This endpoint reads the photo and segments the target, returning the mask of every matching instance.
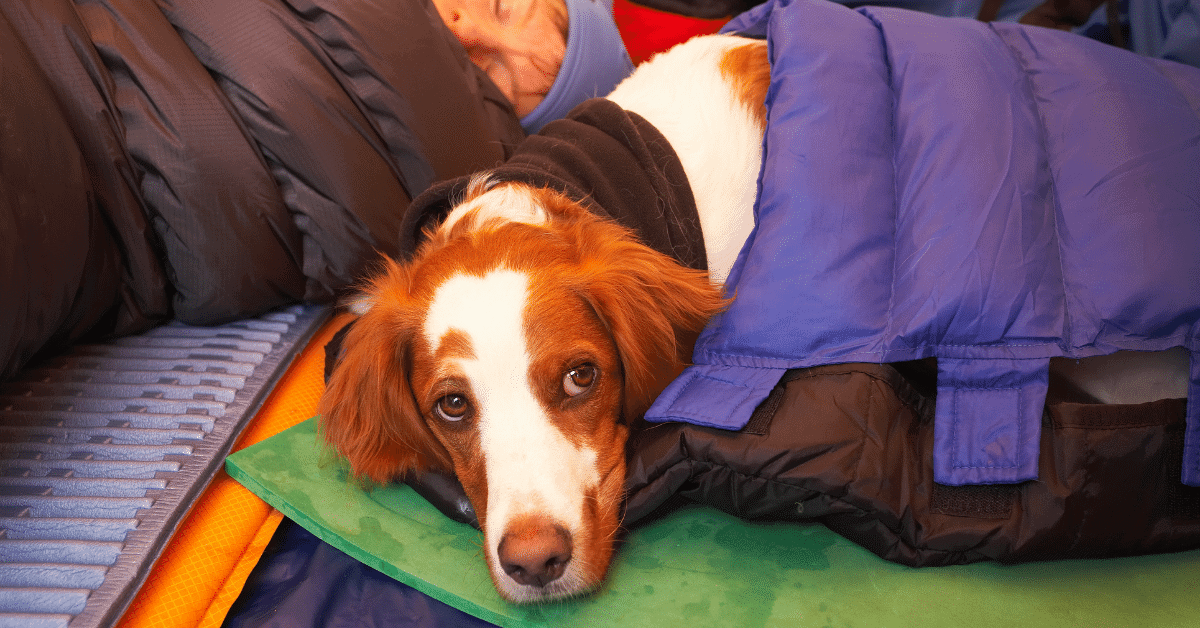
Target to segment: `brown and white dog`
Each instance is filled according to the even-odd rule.
[[[760,162],[769,71],[765,42],[729,36],[696,37],[642,65],[607,98],[647,119],[666,137],[683,164],[699,213],[710,274],[689,269],[639,242],[627,229],[595,216],[559,193],[522,184],[489,182],[486,172],[475,177],[466,195],[406,265],[390,261],[364,292],[365,311],[345,340],[343,355],[320,404],[323,438],[349,461],[353,475],[382,484],[415,470],[444,469],[457,475],[479,518],[489,570],[498,592],[510,601],[527,602],[568,597],[592,590],[603,581],[614,550],[625,479],[625,445],[631,426],[689,361],[694,341],[708,319],[725,305],[721,285],[750,231]]]

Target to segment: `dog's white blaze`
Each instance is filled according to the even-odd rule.
[[[575,447],[550,420],[546,412],[532,392],[529,377],[531,359],[525,344],[524,314],[529,280],[523,273],[500,268],[484,276],[458,275],[449,279],[436,290],[426,319],[424,334],[434,348],[447,331],[454,329],[469,337],[476,359],[459,359],[457,365],[468,380],[477,404],[475,408],[481,452],[484,457],[488,492],[485,535],[488,560],[498,580],[517,598],[530,597],[532,588],[519,585],[504,575],[497,557],[497,546],[509,522],[519,515],[534,513],[548,515],[566,528],[576,540],[581,536],[584,493],[600,484],[596,451]],[[572,561],[561,581],[572,582],[579,561]]]
[[[733,35],[697,37],[649,59],[606,97],[626,109],[640,114],[664,135],[678,156],[692,188],[701,224],[710,276],[714,283],[723,283],[754,225],[752,210],[757,194],[757,178],[761,168],[763,132],[754,115],[734,95],[720,68],[725,51],[747,44],[747,39]]]
[[[479,224],[494,219],[499,219],[534,225],[547,223],[548,217],[544,209],[526,189],[513,186],[503,186],[488,191],[468,202],[456,206],[441,224],[440,229],[447,230],[469,214],[475,213],[475,223]]]

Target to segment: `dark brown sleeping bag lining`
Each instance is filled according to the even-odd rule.
[[[1112,405],[1060,402],[1049,404],[1044,420],[1039,480],[1016,485],[949,487],[932,482],[933,402],[890,365],[849,364],[790,371],[744,431],[735,433],[683,424],[655,425],[637,433],[631,451],[627,521],[653,515],[656,509],[670,507],[670,496],[679,495],[743,517],[779,520],[816,520],[887,559],[912,566],[959,564],[991,559],[1004,562],[1132,555],[1190,549],[1200,546],[1200,489],[1183,486],[1179,480],[1185,401],[1176,399],[1136,405]]]

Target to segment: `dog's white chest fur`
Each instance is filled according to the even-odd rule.
[[[608,98],[627,110],[636,112],[652,124],[666,137],[680,159],[695,198],[704,239],[710,276],[714,283],[723,283],[754,225],[753,209],[757,193],[757,180],[761,168],[763,131],[752,112],[733,97],[713,97],[731,92],[728,78],[721,71],[722,56],[731,49],[746,45],[747,39],[734,36],[714,36],[695,38],[639,66],[636,72],[616,87]]]

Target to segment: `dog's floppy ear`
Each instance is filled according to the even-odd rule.
[[[384,483],[398,479],[409,472],[450,466],[449,456],[426,425],[417,406],[409,379],[413,338],[420,326],[407,299],[406,284],[405,272],[393,262],[365,293],[373,305],[350,329],[343,342],[343,350],[318,406],[320,436],[339,454],[346,458],[356,479]]]
[[[615,341],[624,373],[624,417],[630,421],[641,417],[659,394],[690,362],[692,349],[697,337],[711,317],[726,306],[721,289],[711,284],[706,272],[686,268],[671,258],[640,243],[627,231],[605,221],[587,228],[593,236],[602,230],[612,231],[606,237],[589,237],[580,241],[594,243],[583,254],[584,267],[588,275],[586,296],[609,329]]]

